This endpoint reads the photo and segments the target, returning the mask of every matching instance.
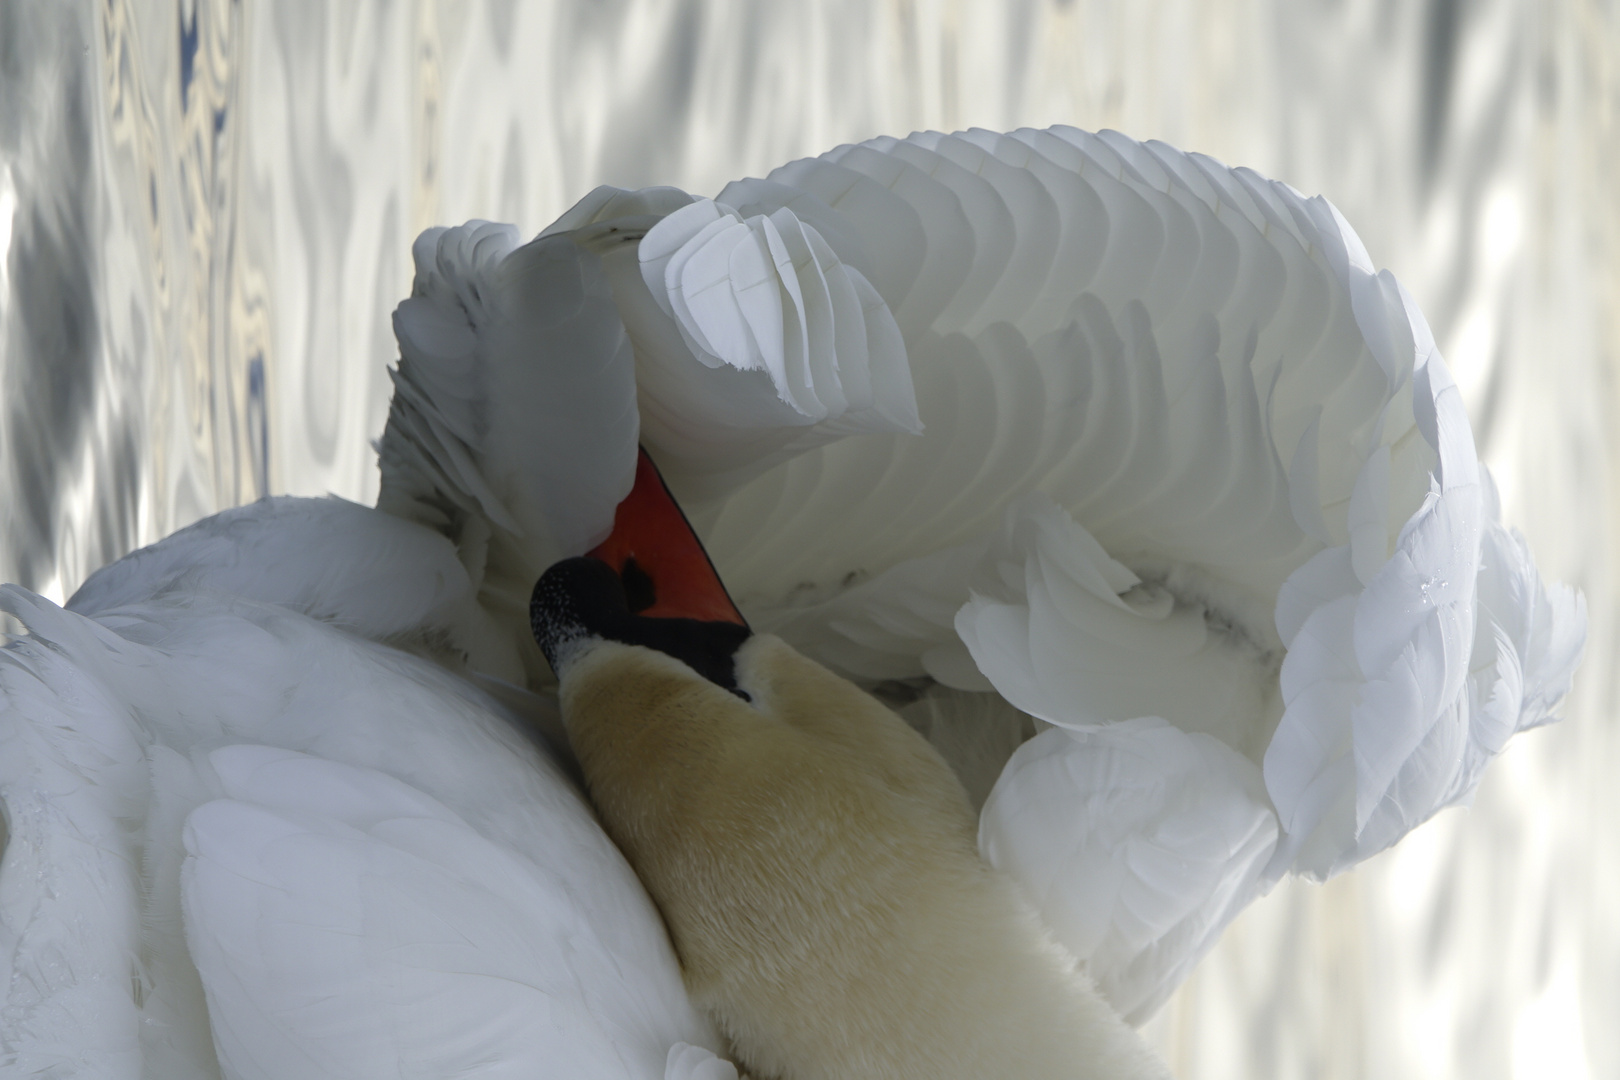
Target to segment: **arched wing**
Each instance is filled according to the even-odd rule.
[[[1389,273],[1376,271],[1354,232],[1327,200],[1162,144],[1059,128],[870,140],[727,186],[716,199],[744,222],[789,209],[877,291],[903,337],[922,433],[874,433],[809,448],[751,478],[733,462],[697,463],[670,476],[746,614],[849,673],[875,681],[928,676],[964,690],[994,689],[1033,716],[1082,732],[1152,714],[1217,738],[1261,769],[1281,833],[1262,878],[1292,869],[1323,877],[1366,857],[1473,788],[1484,760],[1512,731],[1538,721],[1567,682],[1585,630],[1576,598],[1544,584],[1499,522],[1458,397],[1421,314]],[[1208,881],[1188,875],[1189,898],[1213,903]],[[1023,500],[1033,491],[1056,505],[1032,516]]]

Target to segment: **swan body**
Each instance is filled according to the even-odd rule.
[[[555,726],[554,677],[528,631],[528,592],[546,566],[600,542],[634,479],[637,440],[655,457],[750,624],[885,699],[948,759],[978,805],[978,850],[1017,882],[1045,925],[1127,1020],[1152,1013],[1242,907],[1287,872],[1323,878],[1353,866],[1469,792],[1510,735],[1553,718],[1584,643],[1584,600],[1541,579],[1479,462],[1459,396],[1417,307],[1327,201],[1165,145],[1057,128],[872,140],[730,185],[709,201],[671,189],[594,191],[532,243],[488,222],[425,233],[415,246],[416,284],[394,319],[400,346],[377,511],[325,500],[276,500],[220,515],[94,575],[63,610],[13,588],[4,603],[32,632],[0,654],[0,790],[11,835],[0,871],[4,1060],[38,1069],[91,1060],[109,1074],[157,1061],[173,1076],[339,1075],[356,1062],[443,1075],[456,1052],[494,1076],[552,1054],[591,1075],[720,1077],[724,1046],[687,999],[656,912],[563,773],[510,725]],[[463,988],[501,983],[557,1022],[520,1031],[506,997]],[[469,911],[497,930],[418,948]]]

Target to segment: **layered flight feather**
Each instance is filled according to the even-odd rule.
[[[1483,762],[1513,731],[1542,722],[1568,684],[1584,634],[1584,608],[1570,589],[1542,584],[1521,544],[1503,529],[1457,393],[1419,309],[1326,200],[1161,144],[1059,128],[878,139],[793,163],[683,207],[647,230],[639,249],[644,283],[668,302],[632,305],[629,275],[610,276],[632,339],[681,339],[689,355],[658,360],[664,380],[726,364],[739,371],[770,370],[797,345],[778,292],[757,288],[763,255],[726,262],[718,249],[767,251],[762,224],[791,214],[880,295],[902,336],[920,424],[819,445],[787,442],[766,464],[709,451],[707,430],[645,429],[643,437],[703,533],[716,565],[751,620],[869,684],[924,679],[965,694],[993,691],[1030,716],[1090,738],[1105,728],[1156,716],[1235,751],[1210,793],[1275,844],[1237,844],[1223,874],[1187,874],[1180,908],[1202,914],[1158,925],[1123,900],[1115,918],[1163,932],[1122,934],[1138,952],[1099,954],[1093,935],[1068,941],[1130,1012],[1149,1013],[1236,910],[1287,871],[1325,878],[1374,853],[1473,789]],[[1009,768],[985,812],[990,836],[1037,790],[1031,772]],[[793,379],[771,375],[780,408],[797,414],[786,430],[812,421]],[[1203,858],[1211,837],[1181,833],[1189,861]],[[1138,807],[1143,836],[1175,817],[1167,802],[1161,819]],[[715,308],[687,303],[680,288],[725,300]],[[1080,912],[1095,901],[1077,882],[1067,900]],[[1074,787],[1074,819],[1085,820],[1083,786]]]

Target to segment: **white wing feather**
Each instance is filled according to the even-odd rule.
[[[358,635],[376,640],[428,626],[443,626],[472,586],[451,545],[440,533],[335,497],[316,499],[272,497],[208,517],[91,574],[65,605],[69,610],[90,616],[166,594],[209,593],[238,596],[287,608],[327,622],[338,621]]]
[[[185,822],[184,906],[188,940],[205,984],[221,1059],[240,1077],[338,1077],[381,1074],[483,1077],[570,1075],[652,1077],[661,1071],[671,1043],[648,1004],[671,986],[627,985],[590,935],[579,884],[557,874],[555,862],[538,862],[492,843],[442,804],[384,774],[268,747],[235,746],[214,751],[205,759],[224,797],[196,808]]]
[[[659,1076],[671,1045],[719,1046],[690,1005],[656,911],[571,784],[514,729],[493,702],[434,664],[369,643],[295,612],[218,595],[177,590],[88,619],[8,586],[4,603],[33,633],[0,655],[0,736],[7,748],[0,785],[13,834],[0,875],[0,941],[6,942],[8,1050],[18,1062],[164,1063],[165,1076],[318,1075],[363,1060],[362,1072],[397,1072],[416,1061],[433,1076],[450,1060],[575,1061],[582,1075]],[[496,981],[529,1003],[553,994],[552,1024],[502,1011],[486,989]],[[370,945],[397,939],[393,952],[341,951],[327,934],[360,911]],[[488,968],[423,944],[461,919]],[[191,836],[186,896],[181,902],[181,833]],[[358,891],[376,900],[371,909],[339,902]],[[397,998],[348,991],[389,985]]]
[[[0,652],[0,798],[4,799],[8,835],[0,876],[0,962],[4,975],[0,1019],[5,1035],[0,1063],[10,1075],[140,1076],[143,1042],[155,1032],[145,1027],[131,991],[140,986],[141,928],[138,844],[132,826],[140,820],[149,779],[141,743],[124,704],[93,675],[75,664],[63,644],[23,639]],[[206,1025],[200,1046],[173,1046],[193,1033],[168,1028],[159,1060],[175,1063],[207,1054]],[[179,1067],[169,1074],[179,1077],[208,1075],[196,1068]]]
[[[929,676],[962,690],[994,688],[1026,713],[1080,730],[1154,714],[1218,738],[1259,765],[1283,831],[1264,880],[1291,869],[1324,877],[1368,856],[1472,789],[1484,761],[1510,733],[1543,717],[1566,685],[1584,636],[1584,609],[1567,589],[1546,587],[1488,510],[1466,418],[1421,314],[1388,272],[1377,273],[1355,233],[1327,201],[1161,144],[1058,127],[1047,131],[927,133],[845,147],[730,186],[719,197],[745,216],[791,210],[874,285],[903,334],[923,435],[881,434],[807,449],[756,477],[716,467],[709,483],[678,472],[671,481],[706,534],[711,555],[750,617],[847,672],[871,680]],[[1185,969],[1168,943],[1126,981],[1153,986]],[[1033,516],[1016,501],[1034,490],[1058,504]],[[1209,903],[1209,882],[1188,875],[1188,897]],[[1109,564],[1134,578],[1099,586]]]
[[[453,544],[437,530],[334,497],[319,499],[276,497],[220,512],[93,573],[68,601],[67,610],[94,616],[154,598],[190,595],[236,596],[296,611],[368,639],[433,654],[454,668],[464,659],[474,671],[521,684],[525,673],[518,648],[475,600],[476,589]]]
[[[1277,842],[1278,826],[1255,764],[1211,736],[1186,733],[1162,720],[1147,717],[1082,732],[1054,728],[1038,735],[1014,753],[981,816],[980,846],[991,863],[1017,877],[1058,939],[1085,962],[1109,1000],[1132,1022],[1141,1023],[1156,1010],[1209,948],[1232,917],[1266,888],[1261,876]]]
[[[532,584],[552,561],[586,551],[608,534],[616,506],[632,485],[639,425],[632,352],[598,256],[563,234],[548,234],[520,247],[514,227],[477,222],[452,229],[429,229],[412,247],[417,269],[412,295],[394,313],[401,354],[387,428],[377,446],[383,479],[378,508],[439,530],[455,543],[484,605],[512,627],[514,646],[533,668],[543,667],[527,636],[524,615]]]
[[[1002,598],[1029,607],[991,615],[992,595],[963,608],[963,638],[998,689],[1036,716],[1079,724],[1162,712],[1260,759],[1289,834],[1278,863],[1323,874],[1378,850],[1452,798],[1468,738],[1463,691],[1474,632],[1473,603],[1482,530],[1475,455],[1464,418],[1421,315],[1388,273],[1376,273],[1354,233],[1328,202],[1159,144],[1058,129],[872,141],[778,169],[756,193],[755,210],[791,193],[807,220],[847,219],[827,236],[862,239],[839,256],[875,264],[874,279],[904,330],[926,434],[824,446],[780,466],[705,510],[712,555],[746,606],[811,645],[885,635],[898,619],[876,614],[917,607],[889,567],[961,544],[982,544],[1006,506],[1027,489],[1045,490],[1112,557],[1174,594],[1192,642],[1219,625],[1250,645],[1252,676],[1237,680],[1225,721],[1211,728],[1209,687],[1231,681],[1191,671],[1166,635],[1159,658],[1111,623],[1105,598],[1090,616],[1065,599],[1065,578],[1030,560]],[[1350,655],[1316,673],[1301,655],[1287,659],[1280,734],[1276,654],[1317,611],[1325,620],[1342,586],[1358,597]],[[1206,690],[1202,722],[1157,699],[1181,674]],[[858,625],[848,605],[802,606],[875,574],[857,593],[870,619]],[[912,666],[941,639],[913,633]],[[905,670],[904,650],[889,640],[885,672]],[[1056,241],[1022,241],[1058,222]],[[1301,855],[1313,835],[1325,849]]]
[[[643,443],[653,449],[667,477],[707,489],[726,490],[774,463],[841,435],[876,430],[916,431],[919,425],[903,343],[888,308],[860,271],[842,261],[814,224],[780,203],[761,214],[662,188],[630,192],[604,187],[592,192],[541,235],[566,238],[599,257],[634,346]]]

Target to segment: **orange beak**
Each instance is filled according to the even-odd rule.
[[[622,580],[631,613],[645,617],[690,619],[713,622],[728,622],[747,628],[747,624],[727,592],[704,549],[644,448],[640,450],[633,490],[618,506],[610,537],[586,554],[610,566]]]

